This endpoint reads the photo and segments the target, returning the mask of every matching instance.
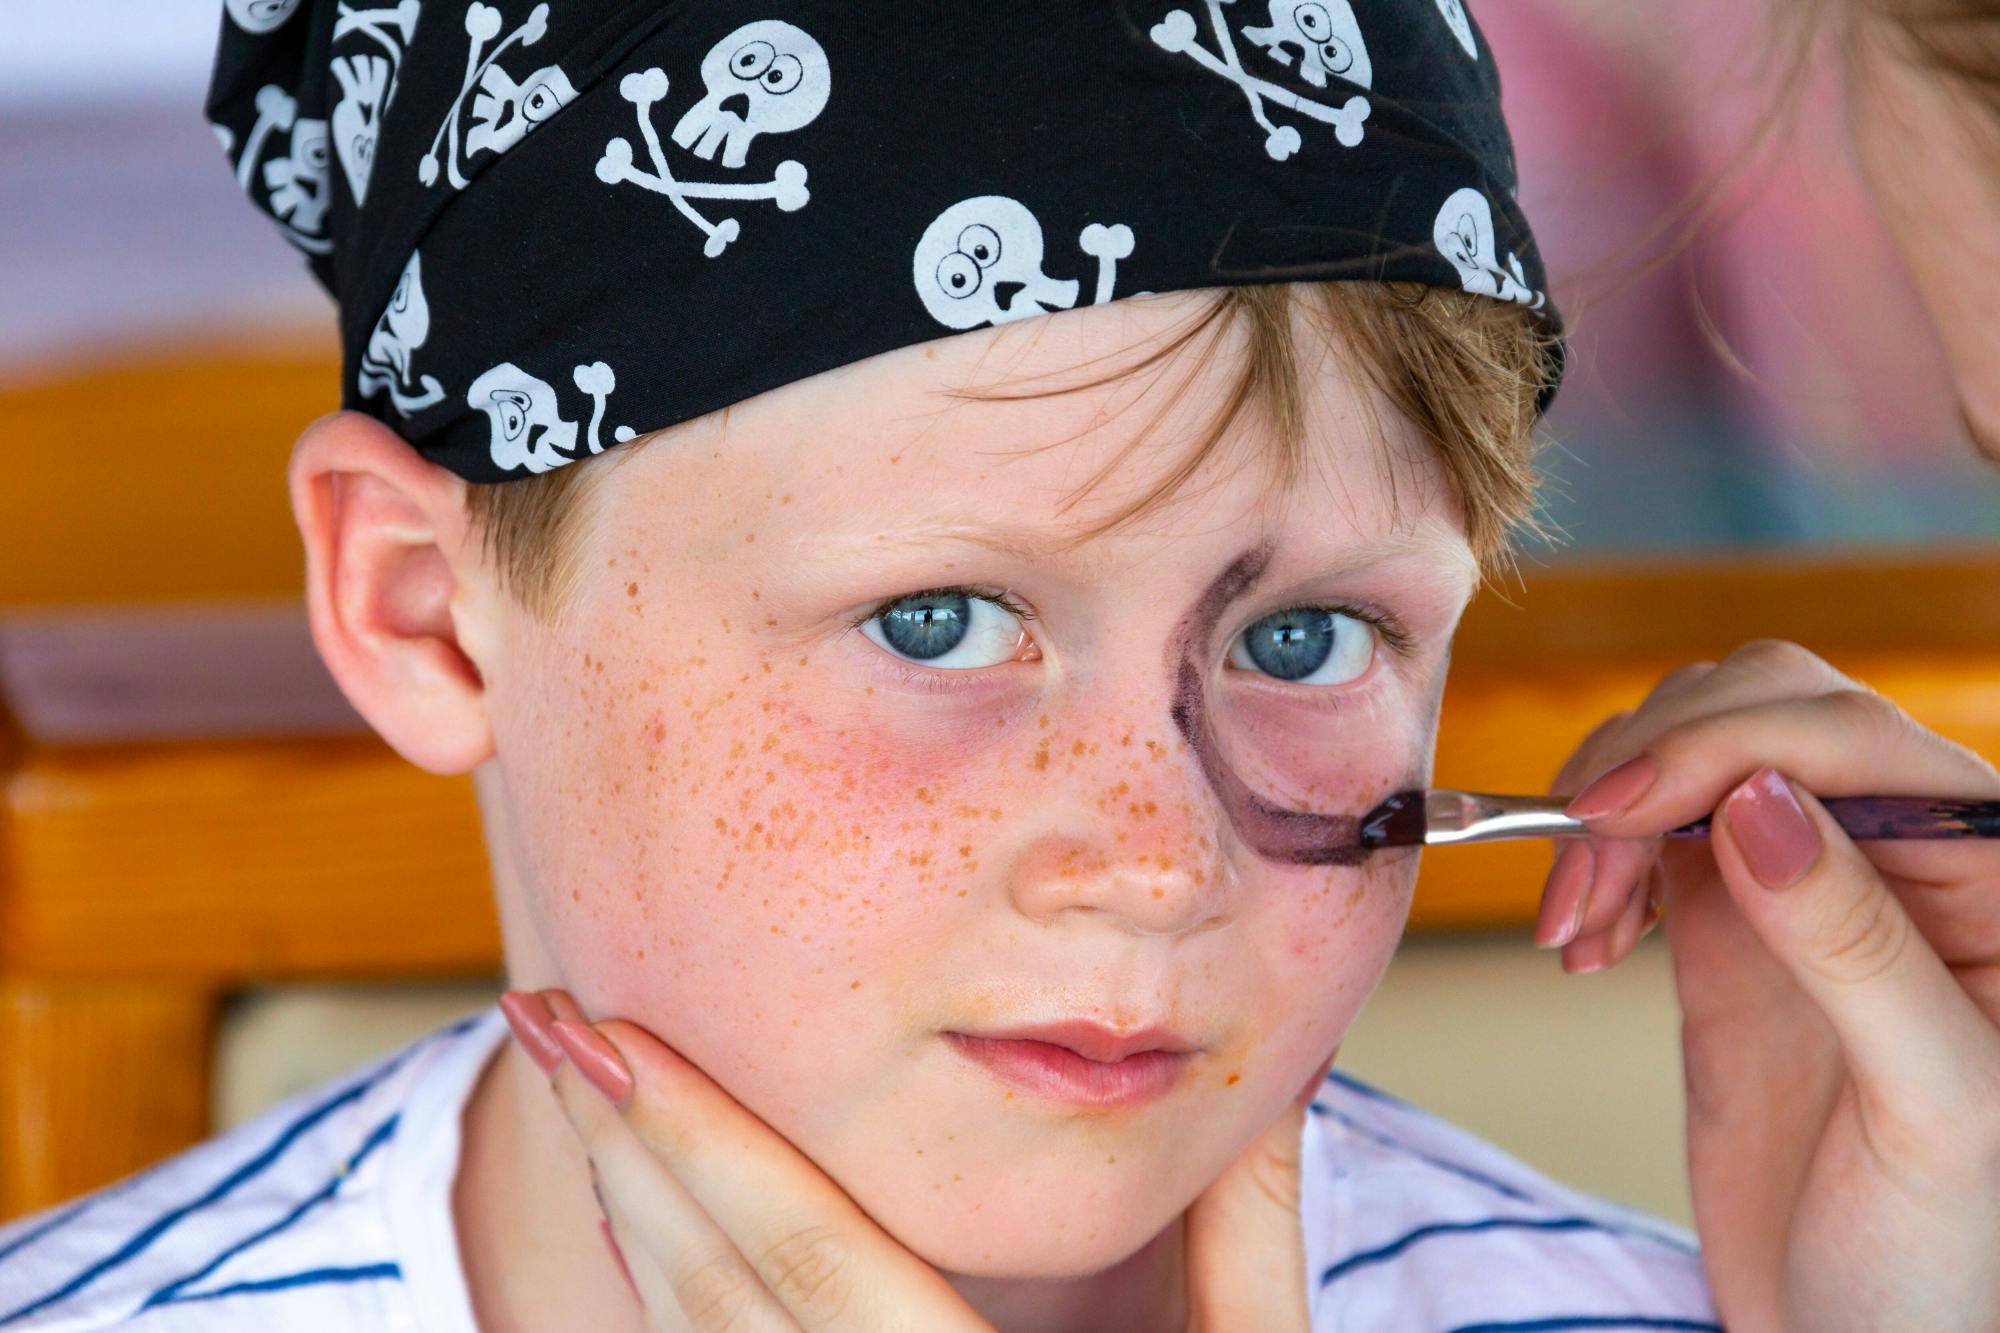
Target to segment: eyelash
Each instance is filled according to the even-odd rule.
[[[1025,622],[1039,618],[1011,596],[1011,590],[983,586],[949,585],[901,594],[883,601],[847,622],[847,628],[854,630],[901,602],[934,596],[957,595],[975,597],[995,603]],[[1388,647],[1404,658],[1414,655],[1415,639],[1392,613],[1350,603],[1298,603],[1267,614],[1298,610],[1317,610],[1346,615],[1370,625]],[[904,683],[943,694],[963,687],[945,682],[944,677],[963,674],[914,669],[902,660],[884,654],[891,669]]]

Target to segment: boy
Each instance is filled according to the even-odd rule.
[[[694,4],[648,12],[405,3],[392,11],[310,8],[226,30],[212,105],[240,174],[341,299],[351,407],[308,428],[290,468],[316,642],[354,704],[413,763],[477,776],[513,986],[658,1036],[822,1177],[763,1193],[779,1209],[843,1197],[934,1285],[873,1321],[812,1315],[716,1275],[764,1272],[702,1183],[655,1175],[670,1142],[602,1169],[603,1132],[579,1137],[573,1076],[550,1098],[551,1044],[629,1099],[634,1077],[576,1028],[509,1002],[524,1049],[500,1048],[501,1016],[483,1014],[79,1205],[0,1232],[0,1327],[500,1329],[945,1326],[1067,1330],[1205,1327],[1193,1204],[1241,1177],[1247,1147],[1277,1136],[1297,1148],[1279,1241],[1236,1262],[1283,1276],[1258,1328],[1719,1327],[1693,1247],[1671,1228],[1566,1190],[1417,1110],[1322,1072],[1395,946],[1416,858],[1328,856],[1297,844],[1291,811],[1354,812],[1426,778],[1450,635],[1474,583],[1527,513],[1529,425],[1555,384],[1553,311],[1519,210],[1490,61],[1456,0],[1388,6],[1365,26],[1338,0],[1247,14],[1062,6],[940,19],[862,5],[797,5],[783,21]],[[1628,949],[1644,914],[1619,909],[1610,947]]]

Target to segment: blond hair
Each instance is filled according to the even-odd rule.
[[[1093,387],[1169,360],[1206,331],[1205,353],[1242,325],[1246,348],[1237,374],[1200,439],[1149,491],[1070,541],[1075,546],[1148,514],[1169,499],[1219,446],[1246,409],[1260,403],[1273,426],[1276,471],[1288,487],[1305,466],[1304,403],[1293,319],[1295,301],[1327,331],[1346,336],[1374,385],[1408,418],[1442,464],[1460,504],[1469,544],[1487,575],[1509,564],[1518,535],[1546,535],[1535,517],[1534,423],[1538,395],[1554,370],[1557,342],[1539,317],[1512,303],[1423,284],[1338,281],[1221,287],[1185,329],[1135,364],[1060,389],[1006,393],[965,388],[956,396],[980,400],[1035,398]],[[579,574],[577,558],[594,488],[609,459],[584,467],[564,467],[523,480],[468,486],[467,508],[502,586],[533,614],[551,619]],[[621,445],[612,456],[630,457],[650,436]],[[1111,471],[1116,459],[1082,488],[1086,490]]]

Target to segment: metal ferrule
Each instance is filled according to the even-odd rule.
[[[1506,796],[1438,789],[1428,793],[1426,800],[1426,846],[1449,845],[1521,837],[1577,835],[1585,831],[1582,821],[1562,813],[1568,798],[1549,796]]]

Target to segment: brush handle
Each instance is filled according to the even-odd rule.
[[[1823,797],[1821,803],[1849,836],[1857,841],[1954,838],[2000,838],[2000,800],[1964,800],[1892,796]],[[1709,837],[1712,817],[1705,817],[1665,832],[1666,837]]]

